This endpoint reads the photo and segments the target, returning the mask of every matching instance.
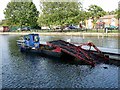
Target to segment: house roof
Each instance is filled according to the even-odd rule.
[[[102,17],[99,18],[102,19],[108,19],[115,18],[116,15],[106,15]]]

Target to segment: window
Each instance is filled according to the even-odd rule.
[[[108,22],[108,19],[104,19],[104,22]]]
[[[111,22],[115,22],[115,18],[113,18],[112,17]]]
[[[34,36],[34,42],[39,42],[39,36]]]
[[[24,38],[26,40],[30,40],[30,39],[29,35],[25,35]]]

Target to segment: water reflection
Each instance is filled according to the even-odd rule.
[[[108,37],[110,38],[106,37],[102,38],[94,37],[84,37],[86,38],[81,37],[77,37],[73,36],[75,37],[71,37],[71,42],[77,43],[75,42],[80,43],[85,43],[89,41],[94,43],[96,46],[101,47],[112,48],[116,49],[120,48],[119,44],[118,46],[119,39],[118,38]],[[69,37],[68,36],[68,38],[69,38]]]
[[[41,36],[41,42],[47,42],[48,41],[61,39],[67,41],[67,39],[70,39],[72,43],[77,43],[78,44],[85,43],[89,41],[94,43],[96,46],[100,47],[111,48],[116,49],[120,49],[120,46],[118,45],[119,43],[117,42],[120,42],[120,39],[117,37],[113,38],[115,37],[103,37],[105,38],[99,37],[100,38],[96,37],[83,37],[85,38],[78,36]]]
[[[61,59],[57,59],[44,57],[38,56],[40,55],[28,54],[20,53],[20,52],[16,44],[16,40],[21,36],[9,35],[0,35],[0,38],[2,38],[2,43],[1,48],[2,52],[0,52],[3,58],[1,59],[2,61],[2,87],[5,88],[100,88],[98,87],[105,88],[117,88],[118,86],[118,71],[119,67],[112,65],[103,64],[99,64],[94,68],[92,68],[88,65],[72,65],[68,63],[64,63],[59,60]],[[45,41],[55,40],[59,39],[66,40],[69,38],[71,38],[71,42],[78,43],[82,43],[90,40],[94,42],[98,46],[110,47],[112,46],[109,44],[113,41],[114,44],[111,45],[114,45],[112,48],[118,48],[117,44],[117,40],[113,38],[106,38],[98,40],[97,37],[85,37],[84,39],[81,37],[69,37],[67,36],[63,37],[45,36],[41,36],[41,42],[47,42]],[[107,67],[107,69],[102,68],[104,67]]]

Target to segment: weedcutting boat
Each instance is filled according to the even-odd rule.
[[[75,45],[70,43],[63,40],[59,40],[51,41],[47,42],[47,44],[40,44],[40,39],[39,34],[28,34],[23,36],[23,40],[17,40],[17,43],[19,47],[21,52],[34,53],[35,53],[39,54],[44,55],[42,54],[50,56],[59,57],[62,59],[64,58],[64,59],[69,61],[73,60],[77,62],[80,62],[85,63],[90,65],[95,66],[95,64],[102,61],[107,62],[109,61],[109,57],[105,55],[91,42],[87,43],[85,43],[79,46],[75,46]],[[81,47],[85,45],[86,45],[90,47],[89,50],[87,50]],[[91,48],[92,47],[97,51],[92,51]]]

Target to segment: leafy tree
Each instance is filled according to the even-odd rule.
[[[59,25],[63,26],[65,24],[74,24],[79,23],[80,19],[79,21],[80,18],[78,18],[80,15],[81,3],[77,2],[41,2],[42,4],[42,8],[41,6],[42,13],[39,18],[38,21],[39,25],[49,25],[47,26],[54,25]]]
[[[114,11],[108,11],[107,13],[108,15],[112,15],[116,14],[116,10],[112,10]]]
[[[79,15],[80,22],[81,20],[83,24],[84,23],[85,23],[86,20],[90,18],[90,13],[86,11],[81,11]]]
[[[90,8],[88,10],[90,14],[90,16],[92,19],[93,25],[93,29],[98,19],[106,14],[106,12],[100,7],[96,5],[92,5],[88,7]]]
[[[116,18],[119,19],[120,17],[120,9],[115,9],[114,13],[115,11],[115,14],[117,14]]]
[[[0,23],[1,26],[7,26],[7,21],[6,20],[2,20]]]
[[[117,14],[117,18],[120,18],[120,9],[118,9]]]
[[[3,23],[2,20],[1,22],[0,20],[0,27]]]
[[[37,25],[37,21],[38,15],[39,12],[37,10],[35,6],[36,5],[32,3],[34,2],[9,2],[7,6],[4,11],[5,17],[6,20],[8,25],[17,25],[21,27],[21,29],[23,25],[26,26],[32,26],[32,27]]]

